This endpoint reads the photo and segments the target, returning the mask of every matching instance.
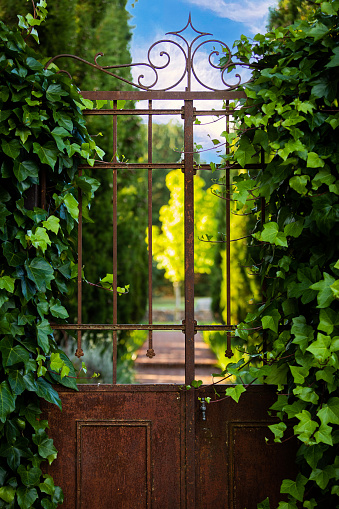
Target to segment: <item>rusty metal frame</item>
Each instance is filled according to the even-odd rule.
[[[81,272],[82,262],[82,207],[81,190],[79,190],[78,259],[78,315],[76,324],[53,325],[53,329],[76,330],[78,339],[76,355],[80,358],[83,354],[81,343],[82,331],[113,331],[113,384],[117,383],[116,373],[117,361],[117,330],[147,330],[149,334],[149,347],[146,355],[151,358],[155,355],[151,333],[155,330],[180,330],[185,333],[185,383],[189,384],[194,378],[194,336],[197,331],[227,331],[227,344],[226,355],[232,357],[231,332],[236,327],[231,322],[231,309],[230,305],[231,285],[230,262],[230,219],[231,215],[229,198],[226,202],[226,233],[227,315],[226,325],[201,325],[196,323],[194,316],[194,197],[193,180],[197,169],[211,170],[209,165],[197,165],[194,161],[193,129],[194,121],[199,112],[195,110],[191,91],[188,99],[184,100],[184,107],[176,111],[184,120],[184,160],[179,164],[161,164],[152,162],[152,119],[154,112],[152,105],[154,92],[138,92],[137,98],[147,99],[149,108],[145,111],[148,117],[148,164],[134,163],[121,163],[117,161],[117,117],[126,112],[117,109],[117,98],[130,99],[134,92],[106,92],[88,91],[81,94],[92,101],[103,98],[114,101],[112,110],[103,110],[102,115],[113,115],[113,159],[109,162],[96,161],[93,167],[82,165],[79,170],[79,175],[85,167],[94,170],[111,169],[113,173],[113,275],[117,274],[117,210],[118,205],[117,184],[117,171],[123,169],[148,171],[148,227],[149,243],[148,274],[149,286],[148,295],[149,307],[147,324],[117,324],[117,278],[113,277],[113,324],[82,324],[82,276]],[[184,221],[185,263],[185,318],[182,324],[153,324],[152,313],[152,169],[169,168],[181,168],[184,174],[184,201],[185,216]],[[228,105],[230,100],[245,95],[240,92],[226,91],[222,94],[218,92],[198,92],[196,96],[200,99],[202,93],[204,100],[215,100],[215,96],[222,96],[226,104],[225,110],[221,110],[225,116],[226,130],[229,129],[229,118],[232,112]],[[230,192],[230,168],[226,166],[226,197]],[[156,95],[158,99],[168,100],[168,96],[177,93],[163,92]],[[98,114],[102,110],[85,110],[86,115]],[[129,114],[140,115],[140,110],[128,110]],[[203,110],[204,114],[214,114],[215,110]]]
[[[241,75],[233,73],[237,80],[235,85],[228,84],[224,78],[225,74],[244,64],[233,61],[230,50],[225,43],[214,39],[199,40],[213,35],[194,29],[190,15],[188,21],[182,30],[167,33],[176,40],[163,39],[153,44],[148,51],[146,63],[140,63],[110,66],[100,66],[96,60],[102,53],[96,55],[93,64],[76,56],[63,54],[53,58],[46,64],[46,68],[60,58],[66,57],[78,60],[108,74],[126,83],[126,81],[110,70],[126,67],[145,66],[154,72],[155,77],[152,83],[147,86],[141,83],[144,76],[140,73],[137,84],[130,82],[138,90],[126,91],[82,91],[83,97],[92,101],[101,100],[112,101],[113,107],[109,109],[89,109],[84,111],[85,115],[108,115],[113,117],[113,130],[112,139],[113,157],[110,162],[96,161],[93,168],[87,165],[79,166],[79,175],[85,167],[96,171],[111,169],[113,177],[113,275],[117,274],[118,259],[117,250],[117,212],[118,208],[117,175],[118,170],[145,170],[148,175],[148,232],[149,242],[148,265],[148,300],[149,304],[147,324],[117,324],[117,278],[113,276],[113,324],[82,324],[82,317],[82,205],[81,190],[79,190],[78,259],[78,311],[76,324],[53,325],[53,329],[74,330],[77,335],[77,356],[82,357],[81,335],[83,331],[113,331],[113,384],[117,384],[117,331],[122,330],[147,330],[149,343],[146,355],[151,359],[156,353],[153,344],[153,330],[181,330],[185,335],[185,383],[189,384],[195,377],[194,360],[194,336],[197,331],[227,331],[227,343],[226,356],[231,357],[231,333],[235,326],[231,322],[231,312],[230,297],[231,293],[230,248],[230,219],[231,215],[229,195],[231,191],[230,169],[237,169],[238,165],[224,166],[226,174],[226,272],[227,276],[226,291],[226,300],[227,304],[225,325],[199,325],[194,318],[194,190],[193,186],[194,176],[198,167],[194,161],[193,125],[197,116],[219,115],[225,118],[226,131],[229,132],[230,117],[234,111],[230,106],[230,101],[246,97],[244,92],[234,91],[241,81]],[[185,296],[185,318],[182,324],[153,324],[152,303],[152,170],[162,169],[181,168],[184,174],[184,190]],[[152,163],[152,124],[154,115],[180,115],[184,120],[184,158],[180,163],[170,164]],[[127,163],[117,161],[117,144],[118,136],[117,121],[119,115],[146,115],[148,120],[148,163]],[[214,47],[208,58],[210,66],[218,71],[223,90],[211,87],[201,82],[194,64],[194,58],[198,51],[208,43],[218,44],[227,59],[225,66],[216,65],[212,61],[213,56],[219,56],[219,52]],[[174,84],[162,89],[156,89],[160,72],[167,68],[172,61],[167,48],[172,45],[184,55],[185,67],[180,79]],[[117,100],[147,100],[148,109],[118,109]],[[195,109],[194,100],[214,101],[218,99],[224,101],[224,109]],[[156,99],[168,102],[181,100],[184,104],[182,108],[154,108],[153,103]],[[167,44],[166,50],[160,51],[160,56],[166,59],[164,65],[155,65],[152,60],[152,53],[160,44]],[[190,44],[185,38],[183,34],[188,27],[196,34]],[[173,90],[186,78],[185,91]],[[205,90],[192,90],[193,79]],[[200,164],[199,169],[208,171],[211,167],[206,164]],[[226,154],[230,150],[226,144]],[[256,166],[261,169],[262,164]]]
[[[181,330],[185,335],[185,383],[190,384],[195,377],[195,362],[194,337],[197,331],[227,331],[227,347],[225,355],[231,358],[231,333],[235,326],[231,321],[231,273],[230,266],[231,256],[230,246],[232,241],[230,233],[231,201],[229,197],[231,192],[230,169],[238,169],[239,165],[223,166],[226,173],[226,294],[226,325],[200,325],[195,321],[194,310],[194,176],[198,167],[193,160],[194,151],[193,132],[194,122],[197,116],[208,116],[217,115],[225,117],[226,131],[229,131],[230,117],[234,111],[230,106],[230,101],[246,98],[245,92],[235,90],[241,83],[241,78],[234,68],[241,66],[247,67],[243,63],[235,62],[227,45],[215,39],[199,40],[213,35],[194,29],[190,15],[188,21],[183,29],[165,34],[175,39],[164,39],[153,44],[147,53],[147,62],[121,65],[99,66],[97,59],[102,53],[95,55],[94,64],[76,56],[63,54],[53,58],[46,64],[46,68],[58,59],[66,57],[80,61],[121,81],[134,86],[138,90],[124,91],[82,91],[83,97],[93,101],[100,100],[113,101],[112,109],[90,109],[83,112],[87,115],[108,115],[113,117],[112,147],[114,156],[110,162],[96,161],[93,167],[82,165],[79,170],[80,174],[86,167],[98,172],[103,169],[112,171],[113,179],[113,324],[82,324],[82,317],[82,201],[81,190],[79,190],[78,257],[78,309],[77,324],[52,325],[54,329],[75,330],[77,335],[77,356],[82,357],[81,335],[83,331],[113,331],[113,388],[117,383],[117,331],[122,330],[148,330],[148,344],[147,355],[151,362],[156,353],[156,349],[153,343],[153,330]],[[157,169],[181,169],[184,174],[184,235],[185,253],[184,257],[185,275],[185,318],[181,324],[153,324],[152,301],[152,170]],[[148,233],[149,243],[148,266],[148,300],[149,304],[147,324],[117,324],[117,268],[118,264],[117,241],[117,213],[118,209],[117,172],[121,170],[142,170],[147,172],[148,188]],[[152,122],[155,115],[180,115],[184,122],[184,158],[180,163],[172,164],[152,163]],[[148,146],[148,159],[146,164],[121,162],[117,161],[118,119],[122,115],[143,115],[147,117]],[[183,396],[185,420],[183,424],[184,450],[182,460],[185,467],[182,471],[183,478],[185,506],[189,509],[195,509],[195,395],[193,391],[186,391]],[[222,66],[214,64],[212,59],[219,56],[219,52],[213,48],[208,57],[211,68],[217,71],[216,78],[221,80],[221,88],[213,88],[203,83],[195,66],[195,57],[206,43],[219,44],[227,62]],[[160,73],[170,65],[171,58],[167,49],[172,46],[184,57],[184,70],[177,81],[162,89],[156,89]],[[140,74],[135,83],[122,78],[112,70],[143,65],[154,73],[154,78],[150,86],[143,83],[144,75]],[[148,108],[136,110],[128,108],[117,109],[117,100],[147,100]],[[224,101],[224,108],[216,110],[208,109],[195,109],[194,101],[214,101],[219,99]],[[183,101],[183,108],[153,108],[154,101]],[[153,53],[162,43],[167,48],[158,54],[165,59],[162,65],[154,64]],[[196,32],[193,41],[189,43],[183,35],[187,27]],[[236,78],[236,84],[229,84],[225,79],[226,73]],[[183,91],[172,90],[185,80],[186,87]],[[198,168],[207,171],[212,168],[206,164],[201,164]],[[194,80],[198,84],[199,90],[191,90]],[[250,168],[262,168],[262,162]],[[45,194],[45,186],[42,184],[42,200]],[[164,390],[164,386],[158,385],[158,391]],[[226,154],[229,149],[226,144]]]

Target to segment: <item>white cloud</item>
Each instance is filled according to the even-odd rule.
[[[153,42],[165,39],[163,43],[154,45],[149,55],[152,64],[160,67],[165,65],[168,60],[167,53],[170,57],[169,65],[162,69],[158,69],[158,81],[152,90],[158,90],[169,87],[177,82],[185,70],[185,60],[182,52],[177,46],[168,40],[178,41],[177,37],[163,34],[159,32],[152,37],[152,41],[140,40],[138,44],[132,44],[132,50],[133,62],[147,62],[148,51]],[[194,140],[197,144],[202,146],[201,160],[219,162],[217,151],[211,139],[219,139],[221,143],[226,140],[220,137],[220,133],[226,129],[225,118],[213,116],[200,116],[201,124],[194,127]],[[227,87],[222,83],[220,70],[212,67],[209,60],[210,53],[214,50],[219,50],[219,56],[215,55],[211,58],[214,65],[218,65],[221,54],[221,48],[214,43],[209,43],[199,49],[194,57],[194,68],[198,77],[202,83],[222,91]],[[142,85],[149,86],[154,82],[155,72],[145,66],[132,67],[133,82],[137,84],[139,79]],[[239,68],[231,73],[225,73],[224,80],[230,85],[236,84],[238,80],[234,75],[238,72],[241,76],[241,83],[247,82],[250,77],[250,71],[245,68]],[[195,101],[194,105],[197,110],[222,109],[222,101]],[[184,101],[154,101],[153,107],[161,109],[180,109]],[[182,124],[180,117],[161,116],[153,115],[153,123],[166,123],[171,119]],[[208,90],[192,77],[191,90],[195,91]],[[185,90],[187,83],[187,75],[180,84],[173,90]],[[147,103],[143,101],[136,104],[136,109],[147,109]],[[143,116],[143,121],[147,122],[147,117]],[[225,147],[220,147],[223,154]],[[203,0],[190,0],[198,2]],[[141,74],[145,77],[140,78]]]
[[[185,72],[186,63],[183,53],[176,44],[169,42],[170,39],[177,43],[175,36],[167,36],[166,41],[155,45],[149,55],[151,64],[157,67],[157,82],[153,87],[151,86],[155,79],[155,73],[151,68],[141,64],[132,68],[133,82],[146,86],[150,86],[154,90],[159,90],[170,87],[178,82],[182,76],[182,80],[175,88],[175,90],[184,90],[187,85],[187,75]],[[207,42],[207,44],[200,47],[194,55],[193,62],[194,70],[198,79],[201,83],[195,79],[193,71],[191,75],[191,90],[197,91],[202,90],[208,90],[208,87],[218,90],[224,90],[231,86],[238,84],[238,79],[235,74],[240,74],[242,83],[246,82],[249,77],[249,73],[246,68],[238,66],[237,69],[229,73],[225,72],[223,77],[225,82],[223,83],[220,70],[213,66],[218,66],[220,57],[225,55],[222,51],[221,45],[214,42]],[[132,47],[133,62],[147,63],[148,46],[146,44]],[[164,65],[163,69],[159,68]]]
[[[150,59],[153,65],[161,66],[167,62],[166,54],[160,55],[161,51],[168,53],[170,57],[170,63],[166,68],[158,70],[158,81],[152,90],[158,90],[176,83],[183,73],[185,68],[185,61],[181,50],[175,45],[169,42],[168,39],[176,40],[175,36],[166,36],[167,42],[155,46],[150,55]],[[194,140],[197,144],[202,146],[201,160],[219,162],[217,151],[211,139],[220,139],[221,144],[225,139],[220,137],[220,133],[226,129],[225,118],[213,116],[200,116],[201,124],[194,127]],[[220,78],[221,72],[210,65],[208,51],[213,51],[213,43],[196,53],[194,60],[194,69],[201,82],[216,89],[222,90],[226,88]],[[142,85],[149,86],[154,80],[154,71],[144,66],[137,66],[132,68],[133,82],[138,84],[138,79],[142,73],[145,77],[140,80]],[[149,45],[145,43],[132,47],[133,62],[147,62],[147,56]],[[242,82],[246,82],[250,76],[250,72],[247,68],[238,70],[229,74],[225,73],[224,81],[231,85],[238,82],[234,75],[237,71],[242,77]],[[222,101],[210,101],[195,101],[194,105],[197,110],[222,109]],[[180,109],[183,105],[183,101],[154,101],[153,107],[160,109]],[[153,115],[153,123],[167,123],[171,119],[182,124],[180,117]],[[192,90],[197,91],[207,90],[192,77]],[[186,75],[183,80],[174,90],[184,90],[187,83]],[[136,109],[148,109],[146,101],[136,103]],[[161,40],[161,36],[157,33],[153,40]],[[218,57],[215,55],[214,64],[218,64]],[[143,121],[147,122],[147,117],[143,116]],[[224,153],[224,146],[220,150]]]
[[[277,0],[238,0],[237,2],[230,0],[187,0],[187,2],[212,11],[222,18],[226,18],[231,20],[244,23],[248,26],[252,33],[264,32],[267,21],[268,11],[269,7],[273,7],[277,4]]]

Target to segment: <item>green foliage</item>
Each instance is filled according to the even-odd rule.
[[[50,476],[41,474],[45,461],[51,463],[56,457],[56,449],[45,431],[48,423],[40,418],[39,400],[42,398],[61,407],[61,401],[52,384],[57,383],[76,389],[75,374],[72,364],[58,349],[50,323],[67,318],[68,314],[62,303],[69,289],[72,269],[75,265],[76,226],[78,215],[78,188],[82,189],[85,204],[89,203],[96,185],[95,180],[77,176],[77,167],[82,160],[92,165],[97,147],[87,132],[81,112],[84,106],[81,96],[66,76],[43,68],[36,53],[28,47],[19,31],[9,29],[0,21],[0,107],[1,111],[0,124],[1,163],[0,168],[0,208],[1,212],[0,233],[0,350],[1,364],[0,405],[0,507],[44,507],[55,508],[63,501],[62,489],[55,487]],[[39,206],[36,198],[43,176],[47,182],[46,203]],[[40,19],[27,18],[35,27]],[[45,2],[39,2],[38,7],[45,8]]]
[[[74,54],[92,63],[98,51],[104,54],[97,62],[102,65],[128,64],[131,60],[128,44],[131,38],[131,31],[128,23],[129,15],[126,9],[126,0],[114,0],[99,2],[92,0],[60,0],[48,3],[48,17],[39,29],[39,52],[47,59],[60,54]],[[134,293],[119,299],[118,318],[119,323],[138,323],[144,315],[146,304],[147,280],[147,248],[144,242],[144,233],[147,223],[147,171],[139,170],[137,175],[130,172],[118,172],[118,285],[131,283]],[[91,206],[91,220],[83,227],[83,260],[86,279],[96,284],[107,273],[112,272],[112,230],[106,226],[112,222],[112,171],[100,170],[99,175],[101,185]],[[128,85],[77,61],[72,59],[60,59],[55,62],[71,74],[74,82],[81,90],[127,90]],[[118,156],[131,162],[138,162],[143,155],[144,149],[140,117],[120,116],[118,120]],[[112,300],[109,292],[103,292],[97,286],[83,285],[83,322],[112,323]],[[112,157],[112,116],[89,116],[86,123],[88,131],[105,152],[108,162]],[[17,25],[17,13],[24,14],[32,8],[26,0],[0,0],[0,18],[13,25]],[[68,297],[68,308],[72,321],[76,316],[76,300]],[[130,68],[117,69],[117,74],[127,80],[131,79]],[[71,118],[67,116],[58,119],[61,127],[67,130]],[[62,142],[62,130],[54,133],[55,141]],[[124,107],[133,108],[133,102],[128,102]],[[27,42],[36,45],[30,37]],[[53,87],[49,93],[53,95]],[[97,106],[104,107],[104,103]]]
[[[269,12],[268,27],[271,30],[280,27],[284,27],[288,26],[292,24],[297,20],[302,19],[307,19],[311,15],[314,10],[315,6],[315,2],[311,0],[279,0],[278,5],[274,7],[269,8]]]
[[[258,154],[264,152],[266,165],[264,170],[249,170],[239,178],[233,196],[241,212],[248,212],[248,203],[253,207],[257,220],[252,236],[253,264],[263,284],[264,302],[238,327],[237,336],[246,344],[251,337],[251,328],[264,328],[263,341],[248,352],[255,363],[261,355],[264,361],[261,366],[241,364],[241,377],[244,371],[264,382],[276,385],[279,396],[273,408],[281,422],[270,427],[276,441],[283,441],[287,425],[291,419],[295,436],[301,445],[296,459],[300,470],[297,478],[284,480],[280,491],[288,496],[289,502],[280,502],[279,508],[292,507],[320,508],[337,507],[339,476],[337,453],[339,413],[338,385],[339,316],[338,295],[339,196],[338,99],[339,66],[338,57],[338,1],[333,1],[320,3],[312,21],[300,21],[289,27],[276,29],[264,35],[258,34],[252,47],[244,35],[238,43],[238,57],[247,63],[251,52],[254,59],[253,79],[245,88],[247,98],[235,116],[237,138],[230,135],[228,141],[233,143],[235,150],[225,157],[231,164],[250,165],[258,162]],[[257,201],[245,202],[248,197],[256,197]],[[269,501],[264,501],[260,507],[269,507]],[[263,197],[266,201],[265,210],[261,206]]]
[[[162,225],[162,230],[157,226],[153,226],[153,255],[160,268],[165,269],[165,277],[173,283],[184,281],[185,275],[183,259],[184,261],[184,176],[181,170],[174,170],[166,175],[166,185],[170,192],[170,201],[160,209],[160,221]],[[195,220],[195,232],[194,253],[195,273],[210,273],[214,258],[213,245],[209,243],[211,237],[207,232],[207,226],[208,214],[212,212],[212,221],[209,225],[209,233],[216,233],[216,223],[213,212],[217,205],[217,199],[208,191],[203,191],[204,181],[197,174],[194,178]]]
[[[248,218],[250,216],[240,216],[235,214],[236,210],[231,210],[230,224],[231,240],[237,240],[231,243],[230,250],[230,261],[232,278],[231,299],[231,323],[238,323],[243,320],[252,305],[259,300],[259,286],[257,281],[253,274],[249,275],[249,254],[246,248],[247,242],[246,236],[252,224],[252,220]],[[218,239],[225,242],[216,244],[215,258],[215,262],[212,269],[212,309],[216,317],[226,323],[226,317],[227,295],[226,286],[227,282],[226,267],[226,258],[227,260],[225,237],[223,236]],[[215,192],[220,196],[219,205],[216,215],[219,232],[225,231],[226,225],[226,193],[222,194],[219,187],[214,185]],[[226,187],[222,184],[224,179],[220,179],[221,184],[221,188]]]

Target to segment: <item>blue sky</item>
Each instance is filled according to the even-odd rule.
[[[131,15],[130,23],[133,35],[131,46],[132,62],[147,62],[147,50],[155,42],[165,38],[180,41],[174,36],[165,36],[166,32],[173,31],[178,31],[185,27],[190,12],[194,28],[200,31],[213,33],[213,39],[222,41],[232,50],[234,40],[239,39],[242,34],[252,37],[259,32],[264,33],[268,14],[269,7],[277,5],[277,0],[136,0],[128,0],[127,8]],[[157,46],[153,51],[153,63],[160,65],[165,63],[166,57],[162,61],[159,54],[162,49],[169,52],[171,59],[171,65],[164,70],[159,72],[159,81],[154,89],[164,88],[175,82],[182,72],[184,63],[180,50],[170,43],[161,47]],[[202,125],[195,129],[194,141],[206,151],[202,155],[203,159],[218,162],[218,156],[215,149],[209,150],[212,145],[211,139],[218,139],[225,126],[213,117],[205,117],[206,126]],[[201,47],[195,58],[195,69],[204,83],[219,89],[225,89],[224,85],[219,81],[221,73],[212,69],[208,62],[209,54],[214,45]],[[147,68],[134,67],[132,70],[134,82],[137,82],[138,76],[142,73],[146,74],[141,84],[149,86],[155,76],[150,72],[147,76]],[[222,106],[222,102],[203,106],[198,100],[195,104],[198,109],[214,108],[219,110]],[[247,81],[250,75],[248,70],[238,70],[242,77],[242,81]],[[169,122],[169,117],[156,116],[153,121],[161,123]],[[202,89],[198,82],[193,82],[192,90]],[[189,32],[185,32],[185,36],[190,43],[193,38]],[[147,108],[147,104],[138,103],[137,108]],[[167,105],[158,102],[157,106],[166,108]],[[180,108],[182,103],[175,105],[173,101],[173,108]],[[218,64],[220,60],[216,56],[213,63]],[[183,90],[186,84],[182,83],[179,89]],[[234,76],[234,82],[230,81],[231,85],[237,81]],[[227,81],[232,78],[227,74]],[[172,120],[178,122],[177,118]]]
[[[132,16],[130,23],[133,27],[132,54],[136,48],[144,47],[148,48],[151,43],[169,31],[177,31],[184,27],[188,19],[189,12],[191,12],[193,25],[196,29],[213,33],[214,37],[223,41],[231,47],[234,40],[239,38],[243,34],[251,37],[259,32],[264,32],[267,21],[268,7],[277,5],[277,0],[145,0],[128,0],[127,8]]]

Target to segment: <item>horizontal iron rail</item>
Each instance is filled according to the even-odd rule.
[[[88,165],[79,165],[79,169],[122,169],[126,170],[145,169],[184,169],[184,162],[182,161],[175,163],[130,163],[114,162],[96,161],[94,166]],[[232,165],[227,169],[261,169],[263,165],[259,164],[254,164],[241,166],[238,164]],[[194,167],[195,170],[211,170],[210,165],[206,164],[195,164]],[[222,170],[226,167],[222,165],[215,170]]]
[[[81,91],[81,94],[84,98],[92,100],[170,100],[214,100],[218,99],[235,100],[247,97],[245,92],[237,91],[212,91],[214,92],[202,91],[142,91]]]
[[[105,331],[124,330],[178,330],[185,331],[186,326],[181,324],[115,324],[56,324],[50,323],[52,329],[57,330],[101,330]],[[220,331],[235,330],[236,325],[195,325],[195,330],[200,331]]]
[[[120,109],[116,110],[112,109],[88,109],[83,111],[83,114],[88,115],[151,115],[182,115],[182,109],[154,109],[150,110],[146,109]],[[194,112],[195,116],[214,116],[232,114],[235,110],[229,110],[222,109],[218,110],[198,110]]]

